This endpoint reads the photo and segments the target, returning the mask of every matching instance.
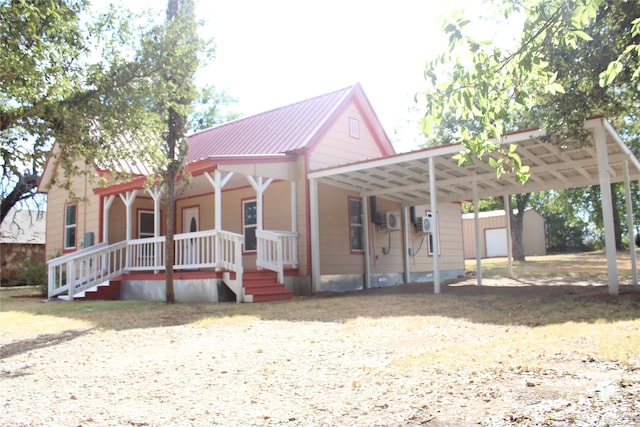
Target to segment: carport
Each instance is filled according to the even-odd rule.
[[[409,207],[427,203],[433,211],[433,240],[438,242],[438,203],[448,202],[473,201],[477,234],[479,232],[478,217],[478,200],[489,197],[594,185],[601,185],[607,265],[609,294],[618,295],[618,282],[612,202],[610,183],[625,182],[626,208],[630,242],[634,241],[630,182],[640,180],[640,163],[608,121],[603,116],[586,120],[585,127],[591,135],[588,143],[584,145],[569,142],[559,145],[543,142],[540,138],[546,134],[543,130],[531,130],[509,134],[502,139],[501,144],[517,144],[523,164],[530,166],[531,177],[524,185],[516,182],[512,176],[502,176],[499,180],[487,159],[459,167],[452,156],[461,151],[462,145],[453,144],[309,172],[310,198],[310,215],[312,286],[319,282],[321,271],[319,251],[318,182],[359,192],[362,198],[376,196],[400,203],[404,213],[405,235]],[[630,244],[633,287],[638,287],[638,274],[635,248]],[[437,255],[433,260],[434,293],[440,293],[440,275]],[[477,284],[482,285],[481,252],[477,246]],[[513,276],[509,220],[507,220],[509,261],[509,275]],[[370,287],[370,272],[369,257],[365,257],[365,286]],[[406,259],[404,268],[406,283],[410,266]],[[365,202],[364,207],[364,220],[369,221]],[[481,240],[476,235],[476,246]]]

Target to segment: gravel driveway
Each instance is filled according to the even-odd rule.
[[[640,371],[592,360],[561,358],[552,370],[486,372],[471,376],[461,372],[440,372],[436,369],[414,370],[393,369],[394,362],[442,340],[475,340],[473,326],[459,329],[458,336],[445,335],[444,325],[432,324],[420,329],[384,328],[356,319],[348,323],[305,320],[294,321],[249,318],[223,322],[115,330],[100,328],[72,330],[53,335],[22,337],[18,341],[2,335],[0,423],[6,426],[96,426],[119,425],[142,426],[280,426],[391,426],[546,425],[623,426],[640,424]]]

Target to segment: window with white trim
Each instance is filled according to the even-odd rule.
[[[359,123],[358,119],[354,118],[349,118],[349,134],[352,138],[356,138],[357,140],[360,136],[359,129]]]
[[[257,240],[256,236],[257,226],[257,201],[255,200],[246,200],[242,202],[243,206],[243,223],[244,245],[244,252],[253,252],[257,250]]]
[[[352,252],[359,252],[364,251],[363,232],[363,218],[362,199],[358,198],[349,198],[349,207],[348,205],[349,212],[350,234],[350,248]]]
[[[75,204],[65,206],[64,238],[64,249],[74,249],[76,246],[76,240],[77,218],[77,205]]]

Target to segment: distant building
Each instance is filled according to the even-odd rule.
[[[0,227],[0,278],[3,286],[14,284],[19,272],[31,261],[45,261],[46,212],[25,210],[11,210]]]
[[[507,227],[505,211],[501,210],[479,212],[480,234],[480,247],[482,251],[481,258],[500,257],[507,256]],[[525,256],[546,255],[546,243],[545,222],[543,217],[531,208],[524,212],[523,231],[523,241]],[[476,258],[475,229],[474,213],[462,214],[463,250],[465,259]]]

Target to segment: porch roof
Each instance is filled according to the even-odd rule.
[[[530,166],[531,176],[525,184],[517,183],[510,174],[497,179],[495,170],[490,167],[487,161],[477,161],[473,164],[460,166],[452,157],[462,149],[461,144],[455,144],[405,153],[388,157],[309,172],[308,178],[359,192],[364,196],[379,196],[409,206],[425,204],[430,200],[429,179],[429,159],[433,157],[437,186],[437,201],[442,202],[468,201],[472,199],[474,181],[477,186],[478,198],[584,186],[599,184],[599,175],[595,144],[580,145],[569,143],[562,147],[540,140],[546,133],[542,130],[530,130],[507,135],[503,139],[502,144],[516,143],[523,163]],[[640,180],[640,163],[606,119],[595,118],[585,121],[585,129],[592,130],[600,127],[605,129],[608,155],[608,171],[612,182],[620,182],[624,180],[625,161],[628,160],[630,180]]]

